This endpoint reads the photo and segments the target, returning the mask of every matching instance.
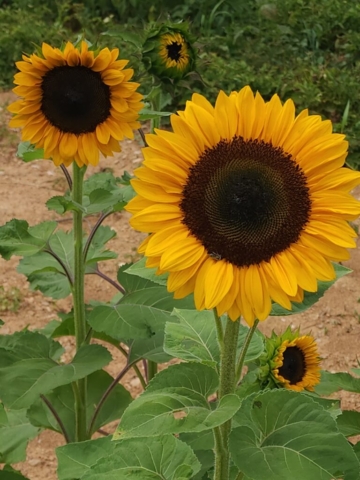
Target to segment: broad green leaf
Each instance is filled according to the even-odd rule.
[[[354,447],[354,451],[356,455],[360,462],[360,442],[358,442],[354,445],[353,449]]]
[[[58,472],[59,480],[72,480],[76,479],[89,480],[118,480],[122,479],[135,480],[160,480],[184,480],[192,478],[200,469],[200,464],[191,449],[184,443],[172,436],[163,436],[155,438],[130,439],[119,442],[110,442],[108,437],[91,441],[66,445],[57,449],[58,463]]]
[[[167,280],[168,274],[156,275],[156,268],[149,268],[145,266],[146,259],[145,257],[140,260],[134,264],[129,267],[126,271],[126,273],[150,280],[155,283],[161,285],[167,285]]]
[[[228,395],[222,398],[216,408],[212,410],[207,400],[209,396],[216,391],[218,384],[218,377],[214,369],[198,363],[186,364],[173,365],[162,371],[150,382],[146,391],[127,408],[114,435],[114,439],[144,436],[155,436],[161,434],[175,434],[185,432],[199,432],[213,428],[223,423],[233,416],[240,406],[240,399],[235,395]]]
[[[242,425],[233,430],[230,437],[230,451],[234,462],[239,469],[254,480],[264,480],[264,471],[268,480],[331,480],[335,478],[341,478],[345,480],[357,480],[359,476],[359,463],[352,448],[343,435],[339,433],[335,420],[317,403],[309,396],[281,389],[268,391],[264,393],[252,395],[248,401],[244,401],[236,416],[238,424]]]
[[[164,352],[163,344],[164,346],[164,335],[163,328],[149,338],[142,339],[128,340],[123,341],[129,346],[129,356],[128,358],[129,362],[132,362],[142,358],[150,360],[157,363],[164,363],[170,361],[173,357]]]
[[[58,469],[57,471],[59,480],[75,480],[79,479],[94,465],[103,457],[109,457],[117,447],[117,443],[112,441],[111,436],[105,437],[79,443],[71,443],[56,449],[56,453],[58,461]]]
[[[18,272],[28,277],[35,273],[54,272],[60,273],[63,277],[65,274],[64,269],[60,264],[53,256],[46,252],[39,252],[29,257],[25,257],[21,259],[17,268]]]
[[[107,226],[100,226],[97,230],[92,240],[87,254],[86,261],[86,265],[94,264],[100,261],[117,258],[118,255],[116,253],[106,249],[105,246],[107,242],[116,236],[116,232]]]
[[[165,328],[165,342],[164,347],[165,351],[174,357],[187,361],[193,361],[200,362],[215,367],[220,362],[220,354],[214,317],[212,311],[181,310],[174,308],[173,315],[177,317],[178,322],[167,322]],[[245,363],[252,361],[259,357],[263,351],[264,347],[263,339],[261,334],[256,332],[247,351]],[[241,325],[240,330],[237,349],[239,354],[244,344],[249,328]]]
[[[128,339],[141,339],[150,338],[158,332],[163,331],[166,321],[170,319],[170,314],[174,307],[185,308],[193,308],[193,297],[189,296],[181,300],[174,300],[172,294],[168,292],[165,287],[159,285],[141,286],[138,290],[124,296],[117,305],[107,305],[95,307],[89,318],[89,323],[95,331],[104,332],[114,338],[119,340]]]
[[[3,470],[0,471],[0,480],[29,480],[28,478],[24,476],[18,471],[14,469],[9,465],[5,465],[3,469]]]
[[[16,463],[25,460],[26,456],[26,449],[28,441],[35,437],[39,433],[39,429],[35,427],[31,424],[26,416],[26,410],[19,410],[13,411],[4,409],[3,405],[0,402],[0,463]]]
[[[21,142],[18,146],[17,152],[17,156],[25,162],[30,162],[37,159],[43,159],[44,157],[44,150],[42,149],[37,149],[34,145],[27,141],[23,142]]]
[[[187,444],[196,452],[200,450],[213,450],[214,446],[214,436],[212,431],[206,430],[207,431],[192,433],[183,433],[179,435],[179,439],[183,441]]]
[[[71,312],[66,313],[58,312],[58,316],[61,318],[61,322],[55,321],[56,325],[51,334],[51,338],[56,338],[64,336],[75,336],[74,315],[73,310],[69,311]],[[104,333],[98,332],[93,331],[92,338],[100,339],[111,344],[115,346],[119,346],[119,341],[112,338]],[[85,305],[85,318],[87,319],[91,311],[90,305]]]
[[[209,479],[209,480],[213,478],[213,470],[215,461],[213,449],[207,450],[199,450],[195,452],[196,455],[201,465],[201,469],[193,479],[194,480],[200,480]],[[229,480],[233,480],[231,474]],[[207,476],[204,475],[208,472]]]
[[[336,275],[336,279],[330,282],[318,281],[318,288],[317,292],[304,292],[304,299],[302,303],[293,302],[291,311],[286,309],[275,303],[273,304],[270,316],[283,316],[296,314],[305,311],[317,302],[324,294],[339,278],[352,272],[352,270],[340,264],[335,263],[333,264]]]
[[[61,215],[69,211],[76,211],[85,213],[86,209],[81,205],[73,201],[69,194],[65,194],[64,196],[54,196],[49,199],[46,203],[47,208],[56,212]]]
[[[47,244],[47,242],[57,226],[57,223],[52,221],[43,222],[37,226],[29,227],[29,225],[26,221],[14,219],[0,227],[0,255],[6,260],[10,259],[12,255],[25,256],[32,255],[39,252],[44,249]]]
[[[339,430],[344,436],[348,437],[358,435],[360,434],[360,412],[357,411],[343,410],[341,414],[336,419]]]
[[[17,361],[35,358],[52,359],[53,361],[58,360],[64,351],[63,347],[59,343],[47,338],[39,333],[28,331],[23,331],[8,335],[0,335],[0,363],[1,367],[12,364]]]
[[[130,268],[131,264],[125,264],[120,267],[118,271],[117,278],[118,282],[121,284],[128,294],[152,286],[152,287],[158,285],[155,283],[150,280],[143,278],[139,276],[131,275],[127,270]]]
[[[88,345],[80,348],[70,364],[60,365],[53,361],[50,357],[46,358],[42,356],[38,355],[31,358],[26,357],[14,362],[10,365],[0,368],[0,384],[3,386],[0,392],[0,396],[4,404],[14,409],[21,409],[29,406],[37,400],[41,394],[46,394],[55,388],[72,382],[87,376],[95,371],[99,370],[110,362],[111,356],[109,352],[103,347],[99,345]],[[3,365],[2,361],[0,356],[0,364]],[[1,355],[3,349],[0,349],[0,355]]]
[[[209,311],[183,310],[174,309],[173,314],[180,321],[176,323],[170,321],[166,323],[164,349],[168,354],[186,361],[196,361],[213,367],[217,366],[220,356],[215,323],[213,312]]]
[[[75,442],[75,427],[76,423],[74,406],[75,406],[74,394],[71,385],[67,384],[57,388],[45,396],[57,412],[64,426],[70,441]],[[119,419],[132,399],[130,394],[121,384],[117,384],[105,401],[100,411],[92,428],[92,433],[112,421]],[[87,377],[87,427],[90,428],[90,423],[96,407],[104,393],[113,381],[113,377],[103,370],[98,370]],[[62,432],[56,420],[48,408],[42,400],[38,400],[28,409],[28,417],[32,424],[36,426],[53,430],[62,433]]]
[[[84,480],[102,480],[105,478],[109,480],[118,480],[122,478],[129,480],[184,480],[193,478],[196,473],[200,470],[200,465],[195,455],[192,451],[189,446],[172,436],[163,436],[150,439],[145,438],[139,439],[131,439],[119,443],[117,447],[110,457],[99,460],[95,466],[81,478]]]
[[[319,384],[315,387],[315,392],[320,395],[325,396],[329,395],[340,390],[343,390],[356,393],[360,393],[360,378],[356,378],[349,374],[344,372],[334,373],[334,374],[327,371],[321,371],[321,380]]]

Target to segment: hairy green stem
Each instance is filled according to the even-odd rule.
[[[82,227],[83,213],[79,210],[74,210],[73,215],[74,241],[74,281],[72,291],[73,296],[74,320],[76,343],[77,352],[81,346],[85,344],[86,334],[85,308],[84,299],[84,275],[85,271],[83,257],[83,225]],[[80,442],[88,439],[87,432],[86,404],[87,390],[86,378],[77,381],[74,386],[75,402],[76,434],[76,441]],[[86,168],[79,168],[75,161],[73,163],[73,180],[72,199],[77,205],[82,205],[82,198],[83,180]]]
[[[218,400],[229,394],[234,393],[236,384],[235,371],[237,346],[240,324],[240,319],[234,322],[228,318],[225,329],[223,344],[219,341],[220,351],[220,383],[218,395]],[[219,426],[220,434],[214,430],[215,446],[215,467],[214,480],[229,480],[230,461],[229,450],[229,437],[231,429],[231,419]]]
[[[152,378],[156,375],[158,366],[157,363],[150,360],[148,360],[147,363],[147,382],[149,383]]]
[[[223,328],[222,324],[221,319],[218,315],[216,309],[213,310],[215,321],[215,323],[217,331],[217,338],[220,349],[221,352],[223,350],[224,342],[224,335]]]
[[[238,364],[236,370],[236,383],[240,382],[243,367],[246,354],[256,329],[259,322],[258,318],[257,320],[256,318],[253,325],[249,330],[247,335],[239,357]]]

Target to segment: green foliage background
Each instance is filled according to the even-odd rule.
[[[282,99],[293,98],[299,111],[305,108],[333,121],[335,131],[346,133],[350,144],[349,164],[360,168],[360,120],[357,114],[360,108],[360,2],[348,0],[250,0],[234,2],[230,0],[175,0],[170,3],[166,0],[84,0],[78,3],[73,3],[67,0],[0,0],[0,88],[6,89],[11,87],[15,67],[14,62],[20,59],[22,52],[31,53],[35,44],[45,41],[57,46],[63,40],[75,40],[79,34],[85,34],[88,39],[104,45],[120,47],[122,57],[129,57],[142,85],[142,93],[147,93],[150,87],[135,47],[116,36],[102,35],[106,32],[131,33],[142,31],[150,21],[169,18],[173,21],[188,20],[191,25],[191,31],[201,46],[200,51],[201,75],[203,82],[198,81],[192,84],[192,88],[205,94],[213,101],[220,89],[230,92],[248,84],[268,99],[273,93],[278,93]],[[191,94],[190,89],[181,96],[180,103],[184,102]],[[350,109],[346,112],[348,101]]]

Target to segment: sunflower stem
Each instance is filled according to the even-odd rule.
[[[86,343],[86,326],[85,315],[84,292],[84,272],[85,274],[83,255],[83,227],[82,225],[83,215],[80,209],[73,212],[74,242],[74,281],[72,290],[74,311],[74,319],[76,343],[76,352],[80,349],[82,345]],[[86,411],[87,383],[86,378],[77,381],[74,387],[75,397],[76,438],[77,442],[88,440]],[[82,198],[83,180],[86,168],[79,168],[75,161],[73,163],[73,181],[72,198],[77,204],[82,205]]]
[[[151,93],[151,106],[153,111],[158,112],[160,111],[161,106],[161,102],[162,92],[161,87],[153,87],[153,89]],[[160,128],[161,121],[161,117],[157,116],[156,118],[151,119],[151,125],[150,127],[151,133],[154,133],[155,128]]]
[[[157,371],[157,363],[150,360],[148,360],[147,364],[147,383],[149,383],[152,378],[156,375]]]
[[[250,328],[248,332],[243,346],[239,357],[238,364],[236,370],[236,384],[240,381],[243,367],[247,351],[251,342],[253,336],[256,330],[259,321],[257,318],[254,322],[253,326]]]
[[[220,382],[218,394],[219,401],[226,395],[234,393],[236,384],[236,379],[235,374],[236,368],[236,354],[240,323],[240,319],[234,322],[228,317],[222,344],[218,338],[220,350]],[[231,419],[218,427],[219,431],[214,430],[215,448],[215,467],[214,480],[229,480],[230,461],[229,450],[229,437],[231,429]]]

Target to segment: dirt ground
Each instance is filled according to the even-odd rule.
[[[360,329],[360,248],[352,252],[350,260],[344,264],[353,269],[353,273],[342,278],[332,287],[318,303],[305,313],[288,317],[274,317],[261,324],[261,330],[268,334],[274,329],[281,333],[289,324],[294,328],[299,326],[304,334],[311,332],[316,339],[322,359],[322,367],[333,372],[346,371],[358,366]],[[17,132],[8,130],[7,125],[8,116],[4,107],[13,99],[12,93],[0,93],[0,226],[13,218],[27,220],[30,225],[46,220],[58,218],[55,213],[47,210],[45,203],[51,196],[62,194],[66,186],[61,169],[57,168],[49,161],[36,161],[25,164],[16,157],[18,138]],[[54,301],[30,290],[26,278],[16,272],[18,257],[7,261],[0,258],[0,283],[9,299],[13,298],[12,292],[20,292],[20,297],[16,302],[11,300],[10,305],[0,299],[0,316],[6,324],[1,327],[1,334],[10,334],[27,326],[31,329],[40,328],[56,317],[57,311],[68,311],[70,307],[70,298]],[[29,443],[26,462],[14,466],[31,480],[57,480],[55,448],[63,443],[62,437],[55,433],[46,431]],[[143,236],[129,228],[127,212],[111,216],[105,224],[110,226],[117,232],[117,237],[110,242],[109,248],[119,253],[117,261],[104,263],[101,268],[110,277],[115,278],[118,267],[136,255],[136,248]],[[132,141],[125,140],[122,144],[122,152],[113,158],[102,160],[97,168],[89,168],[89,174],[109,168],[119,177],[125,170],[132,172],[141,160],[140,137]],[[116,292],[112,286],[99,278],[90,276],[86,282],[86,300],[97,299],[105,301],[110,299]],[[342,409],[360,409],[359,398],[354,394],[341,393]],[[138,378],[130,371],[124,380],[124,384],[135,397],[141,390]],[[118,352],[112,351],[114,359],[107,369],[114,377],[123,368],[124,362]],[[62,342],[70,357],[74,352],[74,344],[72,338],[64,338]],[[70,228],[70,214],[62,223],[65,228]],[[19,302],[16,312],[9,310],[13,303]]]

